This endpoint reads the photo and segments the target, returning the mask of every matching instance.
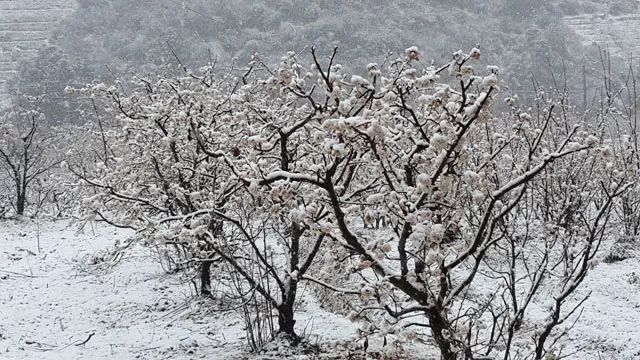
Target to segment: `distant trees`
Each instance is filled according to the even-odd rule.
[[[624,15],[638,11],[638,2],[631,0],[624,0],[622,1],[612,2],[608,4],[608,9],[610,14],[617,16]]]
[[[221,291],[237,291],[239,299],[263,298],[268,319],[274,310],[280,330],[296,343],[295,316],[298,283],[305,281],[352,297],[353,317],[368,324],[365,332],[397,337],[409,330],[433,339],[444,360],[529,354],[537,360],[554,353],[558,338],[566,333],[558,329],[586,299],[575,299],[575,291],[594,264],[596,254],[608,232],[613,205],[629,186],[629,172],[608,169],[609,145],[598,136],[604,130],[573,118],[565,104],[540,96],[534,113],[520,107],[518,98],[508,98],[509,114],[495,115],[490,108],[499,89],[498,67],[476,70],[481,51],[456,52],[451,61],[439,67],[422,64],[422,54],[416,47],[407,49],[403,56],[368,65],[365,77],[345,73],[336,61],[336,51],[324,61],[313,49],[307,60],[292,52],[283,58],[278,68],[273,70],[256,58],[247,67],[224,70],[212,64],[196,72],[185,69],[179,76],[137,77],[113,86],[95,85],[79,90],[103,106],[119,125],[96,133],[98,164],[71,165],[71,170],[97,192],[85,201],[88,215],[116,226],[136,228],[149,243],[176,249],[182,264],[198,265],[202,294],[210,295],[210,264],[220,261],[233,275],[231,280],[219,277]],[[542,290],[555,294],[546,319],[537,319],[528,313]],[[365,229],[371,213],[388,218],[390,228]],[[332,260],[352,265],[351,273],[333,273]],[[307,272],[319,263],[329,279]],[[539,331],[533,333],[525,323],[537,324]]]
[[[91,75],[85,59],[72,58],[59,47],[53,46],[48,46],[39,50],[38,56],[32,59],[22,61],[18,70],[20,75],[9,80],[7,85],[13,97],[13,104],[27,104],[35,102],[38,104],[38,110],[46,116],[41,126],[73,124],[81,124],[84,118],[80,112],[81,102],[76,98],[66,96],[65,88],[78,83],[82,84],[91,81]]]

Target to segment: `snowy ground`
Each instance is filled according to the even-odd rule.
[[[241,319],[234,312],[202,314],[204,305],[196,301],[189,286],[176,276],[165,275],[162,269],[147,250],[138,248],[106,274],[87,273],[87,262],[102,250],[113,245],[115,240],[126,236],[123,232],[107,228],[86,229],[83,234],[76,234],[76,229],[60,222],[40,224],[39,231],[35,224],[0,222],[0,359],[231,359],[242,358],[245,350],[244,332]],[[350,338],[355,326],[345,319],[322,311],[309,299],[305,299],[305,306],[299,317],[299,324],[313,330],[315,340],[325,342]],[[81,345],[90,335],[94,334],[86,343]]]
[[[588,276],[580,292],[585,293],[591,291],[591,295],[578,322],[572,332],[570,332],[567,339],[572,348],[583,350],[570,358],[581,359],[610,359],[623,360],[640,359],[640,261],[636,258],[612,264],[601,263]]]
[[[127,233],[109,228],[86,229],[81,235],[64,223],[18,223],[0,221],[0,359],[232,359],[243,358],[246,349],[241,319],[234,312],[202,314],[208,305],[194,300],[192,290],[175,275],[166,275],[147,249],[137,248],[109,272],[97,272],[99,268],[88,266],[91,259],[113,245],[116,239],[124,239]],[[583,291],[592,293],[579,322],[568,337],[567,349],[581,349],[569,359],[639,359],[640,353],[640,260],[627,260],[619,263],[598,265],[586,282]],[[310,296],[305,296],[298,323],[301,328],[312,329],[313,339],[323,343],[348,339],[354,334],[356,326],[343,318],[320,310]]]

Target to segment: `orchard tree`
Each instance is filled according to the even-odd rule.
[[[629,63],[626,72],[621,73],[620,79],[612,78],[611,73],[611,61],[609,51],[600,49],[603,85],[595,98],[594,111],[598,117],[599,123],[608,125],[604,129],[611,137],[610,147],[611,153],[610,166],[632,173],[637,173],[640,168],[640,138],[638,132],[638,91],[636,70],[633,63]],[[640,233],[640,189],[635,186],[622,196],[616,209],[623,228],[623,236],[634,242]]]
[[[191,86],[205,86],[187,76],[173,80],[161,78],[150,80],[137,77],[130,83],[134,88],[130,95],[124,92],[123,87],[109,87],[98,85],[76,91],[89,96],[98,110],[98,101],[112,118],[103,118],[99,114],[93,140],[96,161],[92,163],[83,158],[69,164],[70,170],[86,184],[95,190],[95,194],[85,200],[89,218],[107,222],[114,226],[134,229],[146,235],[147,240],[174,248],[181,261],[200,264],[200,292],[204,295],[211,295],[210,280],[210,269],[214,255],[206,245],[203,232],[188,224],[191,214],[205,208],[217,208],[226,202],[227,192],[233,191],[234,183],[224,178],[224,171],[217,162],[209,162],[194,140],[189,124],[190,118],[200,116],[207,117],[212,114],[206,113],[190,100]],[[206,111],[217,111],[219,105],[224,105],[224,97],[216,94],[222,88],[210,84],[207,91],[199,90],[198,94],[208,101]],[[204,226],[216,233],[221,225],[213,219]]]
[[[252,146],[240,147],[233,159],[226,158],[234,174],[256,190],[294,197],[299,205],[289,218],[308,226],[311,232],[326,236],[356,259],[361,288],[348,290],[335,284],[322,284],[346,292],[358,291],[392,320],[370,324],[369,329],[385,326],[384,332],[414,324],[428,328],[444,360],[492,355],[507,358],[523,352],[524,348],[511,349],[533,299],[543,285],[559,290],[549,310],[549,319],[540,323],[542,331],[532,334],[536,360],[552,352],[557,340],[555,331],[576,309],[567,303],[588,272],[607,229],[612,203],[628,188],[625,172],[607,172],[601,159],[607,152],[591,129],[577,121],[562,123],[552,105],[542,109],[537,118],[516,107],[509,116],[495,117],[489,107],[498,89],[497,67],[489,67],[483,77],[471,66],[481,57],[478,49],[454,53],[452,61],[439,68],[422,64],[418,48],[408,48],[403,58],[389,59],[386,65],[369,64],[367,78],[342,73],[333,56],[324,67],[313,50],[310,65],[301,61],[291,52],[276,71],[265,69],[272,76],[248,82],[231,100],[242,112],[231,121],[225,134],[244,139]],[[360,232],[361,220],[377,213],[389,217],[392,232]],[[571,191],[568,207],[545,210],[544,201]],[[540,195],[545,180],[553,181],[556,187],[551,194]],[[492,293],[470,299],[470,293],[479,291],[489,282]],[[201,143],[214,142],[217,136],[202,136]],[[418,323],[402,321],[417,315],[424,320]],[[564,273],[557,274],[556,261],[564,264]],[[562,183],[563,176],[569,176],[578,183]],[[575,166],[575,172],[565,175],[565,171]],[[370,303],[361,312],[373,309]],[[577,202],[574,195],[584,196]]]
[[[246,107],[237,107],[237,92],[251,91],[251,87],[242,87],[242,79],[222,74],[213,74],[215,64],[197,74],[186,72],[174,78],[160,77],[152,80],[138,77],[126,85],[133,89],[128,95],[124,91],[125,85],[118,87],[94,86],[77,91],[93,97],[113,115],[118,126],[96,132],[96,151],[100,160],[95,164],[80,162],[70,167],[83,182],[96,190],[96,194],[84,200],[89,219],[105,221],[115,226],[137,229],[150,244],[174,246],[186,263],[200,264],[201,294],[211,295],[209,267],[219,258],[249,286],[249,291],[264,299],[277,312],[279,330],[295,343],[301,340],[295,332],[294,310],[299,279],[294,273],[305,274],[317,252],[324,236],[312,236],[302,224],[288,221],[288,213],[295,204],[292,197],[284,193],[279,196],[254,192],[251,184],[238,175],[232,159],[241,156],[241,148],[250,144],[242,137],[232,118],[246,115]],[[307,251],[301,245],[310,240],[316,244]],[[201,128],[206,128],[206,134],[201,133]]]

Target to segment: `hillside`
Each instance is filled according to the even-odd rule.
[[[80,1],[77,10],[61,25],[52,42],[58,52],[40,54],[37,61],[23,69],[15,86],[22,93],[36,96],[46,90],[32,86],[46,82],[53,84],[50,88],[58,97],[69,84],[85,84],[97,79],[110,80],[130,70],[137,72],[152,71],[156,66],[177,61],[172,51],[189,67],[200,67],[213,58],[225,63],[246,64],[253,54],[258,54],[270,64],[276,65],[282,55],[290,51],[308,53],[310,46],[316,46],[321,54],[328,54],[335,45],[339,47],[337,62],[361,74],[369,62],[382,62],[389,52],[397,54],[414,45],[422,50],[425,62],[441,63],[449,59],[453,51],[481,47],[485,63],[499,66],[510,92],[531,92],[531,75],[544,84],[551,83],[549,65],[556,72],[561,71],[561,61],[577,65],[583,57],[582,45],[576,40],[551,3],[543,2],[494,0],[485,2],[400,0],[396,2],[375,1],[373,7],[362,1],[346,2],[331,0],[304,2],[281,0],[259,2],[245,1],[195,0],[180,2],[170,0],[146,1],[105,0],[100,2]],[[67,118],[75,116],[54,102],[43,106],[50,118]],[[539,60],[549,58],[544,67],[534,66]],[[71,77],[53,76],[63,72],[69,72]],[[64,103],[74,103],[73,99],[65,98]]]
[[[50,33],[54,30],[60,20],[71,12],[73,5],[72,0],[0,0],[0,99],[6,99],[8,90],[6,86],[9,79],[17,73],[20,62],[36,56],[39,49],[47,43]]]
[[[304,5],[282,0],[260,3],[241,1],[231,3],[214,0],[193,0],[181,3],[169,0],[130,2],[122,0],[79,1],[75,11],[71,11],[74,0],[0,0],[0,96],[7,94],[7,81],[17,75],[9,84],[13,94],[22,93],[39,96],[48,91],[43,109],[53,118],[75,117],[65,107],[74,102],[60,93],[67,85],[87,83],[96,78],[111,78],[130,69],[151,69],[156,65],[175,61],[171,49],[189,66],[201,66],[212,56],[224,61],[246,62],[252,54],[259,53],[273,63],[289,50],[301,51],[313,44],[326,53],[335,45],[340,46],[339,61],[361,69],[374,58],[383,58],[388,51],[399,51],[414,44],[424,51],[426,60],[444,61],[452,51],[480,46],[487,63],[499,65],[509,90],[523,95],[531,94],[531,75],[542,84],[551,85],[550,68],[556,73],[563,71],[562,61],[575,92],[582,93],[580,69],[584,58],[598,68],[593,43],[609,47],[614,55],[626,58],[640,49],[640,14],[637,1],[627,0],[596,2],[588,0],[564,0],[537,2],[500,0],[472,3],[453,0],[418,2],[404,0],[391,4],[380,1],[375,12],[360,2],[346,4],[332,0],[314,1]],[[52,46],[37,54],[47,43]]]
[[[587,46],[595,45],[599,45],[604,48],[608,47],[613,55],[627,58],[632,54],[638,54],[640,50],[640,13],[636,12],[618,16],[603,14],[585,14],[565,17],[565,21],[577,34],[581,36],[583,44]]]

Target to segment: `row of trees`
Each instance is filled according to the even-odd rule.
[[[613,216],[627,195],[637,166],[635,149],[627,143],[605,140],[609,127],[605,110],[583,117],[575,116],[566,98],[539,96],[534,108],[523,108],[516,97],[506,98],[508,111],[498,116],[491,109],[499,90],[498,67],[477,70],[481,51],[458,52],[443,66],[424,65],[419,49],[409,47],[403,56],[368,65],[366,76],[348,75],[336,61],[336,50],[324,60],[313,49],[309,56],[289,52],[273,70],[256,57],[246,68],[223,68],[212,63],[196,72],[180,67],[158,75],[119,80],[113,86],[95,85],[73,91],[94,101],[98,121],[90,157],[75,156],[67,161],[69,170],[82,181],[79,189],[93,194],[84,200],[85,217],[137,230],[147,243],[170,250],[175,265],[198,270],[201,294],[210,295],[216,287],[238,299],[258,299],[262,306],[251,310],[252,316],[276,314],[279,332],[297,344],[295,313],[300,283],[305,282],[341,295],[334,300],[352,311],[349,317],[362,323],[363,334],[432,343],[444,359],[517,358],[542,358],[556,354],[567,323],[586,299],[576,291],[596,261],[596,254],[621,216]],[[390,226],[380,229],[371,228],[374,217],[384,218]],[[212,285],[212,265],[232,270],[217,274]],[[553,301],[541,305],[540,294]],[[541,311],[548,315],[542,319],[533,315]]]
[[[332,295],[331,308],[347,310],[349,317],[362,323],[363,336],[418,340],[435,344],[444,359],[496,357],[538,359],[557,353],[565,326],[588,296],[579,297],[577,289],[593,266],[604,239],[621,234],[635,238],[639,230],[637,190],[631,185],[638,168],[635,80],[632,66],[620,84],[606,76],[599,104],[578,117],[563,91],[538,97],[534,108],[523,108],[516,97],[506,98],[506,112],[496,115],[491,108],[499,90],[498,67],[477,71],[480,51],[458,52],[444,66],[423,65],[418,48],[408,48],[403,57],[385,59],[384,64],[368,64],[366,77],[344,73],[335,61],[336,49],[323,63],[313,49],[309,58],[290,52],[274,70],[256,58],[245,68],[222,68],[212,63],[196,72],[169,67],[160,75],[120,80],[112,86],[96,85],[71,91],[88,99],[94,121],[90,126],[62,129],[48,126],[39,111],[4,111],[0,142],[3,194],[0,217],[10,209],[21,216],[30,203],[36,214],[46,207],[58,217],[72,208],[73,197],[83,196],[84,218],[138,230],[147,245],[163,248],[173,269],[196,270],[200,294],[211,296],[226,294],[243,306],[254,347],[270,339],[271,315],[276,314],[278,331],[294,343],[299,342],[295,318],[300,283],[306,282]],[[542,293],[553,302],[542,305],[539,298]],[[604,74],[609,60],[603,53]],[[548,318],[534,317],[541,309]],[[75,191],[67,190],[79,178]]]

